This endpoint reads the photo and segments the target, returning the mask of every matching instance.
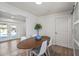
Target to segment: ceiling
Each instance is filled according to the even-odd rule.
[[[0,18],[8,19],[12,19],[16,20],[17,19],[18,20],[25,21],[25,17],[21,15],[14,15],[4,12],[0,11]]]
[[[40,5],[35,4],[35,2],[6,2],[9,4],[16,7],[25,11],[27,11],[37,16],[41,16],[50,14],[60,12],[68,11],[73,9],[73,2],[44,2]]]

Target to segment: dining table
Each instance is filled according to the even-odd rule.
[[[19,42],[17,45],[17,48],[22,49],[28,49],[37,48],[37,47],[42,45],[43,41],[48,40],[49,42],[50,38],[51,37],[45,36],[41,36],[43,37],[39,40],[36,40],[35,37],[31,37]]]

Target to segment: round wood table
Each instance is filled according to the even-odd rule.
[[[30,38],[27,39],[20,42],[19,43],[17,46],[17,48],[22,49],[27,49],[36,48],[41,45],[43,41],[51,39],[47,36],[42,36],[42,39],[40,40],[35,40],[35,38],[34,37]]]

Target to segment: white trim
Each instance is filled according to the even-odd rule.
[[[79,20],[78,19],[75,23],[74,21],[74,25],[79,24]]]

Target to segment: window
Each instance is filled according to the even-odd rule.
[[[12,39],[16,39],[17,37],[17,33],[15,24],[7,23],[0,23],[0,41],[11,40]]]
[[[16,36],[16,26],[11,26],[11,36]]]
[[[16,27],[15,25],[10,25],[10,30],[11,28],[10,33],[10,39],[16,39],[17,36]]]
[[[8,29],[6,24],[0,24],[0,38],[3,38],[8,36],[7,33],[8,33]]]

